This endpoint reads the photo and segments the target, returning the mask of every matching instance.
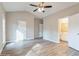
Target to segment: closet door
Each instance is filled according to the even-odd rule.
[[[68,38],[69,46],[77,50],[79,50],[79,14],[76,14],[69,17],[69,33]]]
[[[43,37],[43,24],[39,24],[39,37]]]

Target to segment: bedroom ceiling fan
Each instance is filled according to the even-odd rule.
[[[29,5],[37,8],[36,9],[32,11],[34,12],[39,11],[39,12],[43,12],[44,13],[45,12],[45,8],[52,8],[52,6],[50,5],[45,5],[45,3],[43,2],[39,3],[38,5],[32,4]]]

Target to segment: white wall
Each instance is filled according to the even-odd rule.
[[[74,15],[73,15],[69,17],[69,29],[68,38],[69,46],[77,50],[79,50],[79,13]]]
[[[44,31],[43,35],[44,39],[56,42],[58,43],[59,42],[59,38],[58,35],[59,37],[58,30],[58,20],[61,18],[67,17],[77,13],[79,13],[79,4],[75,5],[66,9],[62,10],[58,12],[48,16],[44,18],[44,24],[43,28],[44,26]]]
[[[18,20],[22,20],[26,22],[27,25],[26,26],[27,31],[26,34],[27,34],[26,37],[27,39],[25,40],[30,39],[34,39],[34,15],[28,12],[7,12],[6,14],[6,18],[7,22],[6,20],[7,25],[5,26],[7,27],[6,31],[7,29],[6,33],[7,37],[6,35],[7,39],[7,41],[15,41],[16,39],[16,34],[17,22]]]
[[[57,41],[58,39],[58,25],[57,20],[53,20],[52,18],[48,19],[45,19],[44,22],[44,27],[43,25],[44,29],[43,27],[44,30],[43,35],[43,39],[50,40],[50,41],[59,42]],[[51,21],[51,19],[52,19],[52,20]]]
[[[0,54],[6,42],[5,41],[5,37],[2,35],[6,35],[3,33],[3,20],[5,20],[5,13],[3,8],[1,4],[0,5]],[[4,28],[4,30],[5,30],[5,29]]]
[[[49,17],[45,19],[44,19],[43,32],[43,39],[49,40],[54,42],[58,42],[56,43],[60,42],[58,40],[58,23],[57,19],[54,20],[51,15],[50,17]]]

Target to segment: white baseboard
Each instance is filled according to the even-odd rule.
[[[47,40],[49,39],[43,39],[46,40],[56,43],[61,43],[59,41],[51,40],[52,39]]]

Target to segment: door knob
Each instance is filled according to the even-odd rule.
[[[79,35],[79,33],[76,34]]]

